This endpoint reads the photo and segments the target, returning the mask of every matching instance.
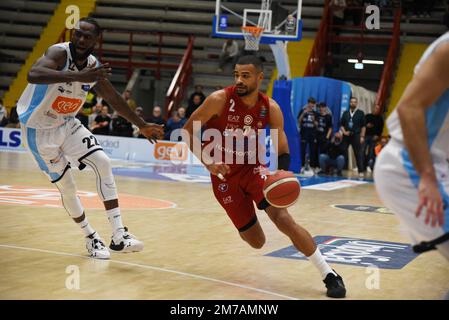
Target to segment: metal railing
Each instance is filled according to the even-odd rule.
[[[378,90],[376,101],[383,113],[385,108],[385,104],[388,98],[390,90],[392,83],[392,78],[399,51],[400,45],[400,30],[401,16],[402,14],[400,9],[397,9],[395,13],[394,20],[393,36],[391,40],[385,64],[383,70],[380,84]]]
[[[180,64],[172,81],[167,92],[165,100],[165,112],[166,118],[170,117],[172,111],[178,108],[180,104],[184,97],[189,81],[192,71],[192,61],[193,49],[194,37],[190,36],[188,40],[188,45]]]

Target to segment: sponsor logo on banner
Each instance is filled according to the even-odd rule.
[[[69,97],[58,96],[54,101],[52,104],[52,109],[61,114],[65,114],[72,113],[76,111],[80,108],[82,104],[82,100],[80,99],[68,98]]]
[[[187,145],[183,143],[165,142],[157,142],[154,148],[154,155],[155,159],[160,160],[183,161],[188,160],[188,149]]]
[[[409,244],[371,240],[331,236],[317,236],[313,238],[318,245],[323,256],[328,263],[337,263],[361,267],[374,266],[384,269],[402,269],[409,263],[418,256],[412,250],[412,246]],[[294,247],[290,246],[267,254],[267,256],[292,259],[307,260],[307,258]]]
[[[373,213],[392,214],[392,212],[388,209],[384,207],[371,206],[367,205],[347,205],[339,204],[337,205],[332,205],[333,208],[344,209],[342,210],[353,211],[364,212]]]
[[[2,128],[0,128],[0,149],[16,149],[21,148],[21,131],[16,129]]]

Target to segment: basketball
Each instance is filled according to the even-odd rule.
[[[299,197],[300,191],[300,186],[299,182],[292,172],[280,170],[273,174],[268,176],[264,184],[263,192],[265,197],[269,204],[275,207],[280,208],[285,208],[289,207],[295,203]]]

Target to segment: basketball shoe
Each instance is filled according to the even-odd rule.
[[[143,242],[139,241],[135,236],[129,233],[127,227],[125,227],[123,232],[114,234],[111,239],[111,242],[109,248],[114,251],[119,252],[125,253],[132,252],[137,252],[142,251],[144,246]]]
[[[110,257],[110,253],[109,251],[102,240],[97,233],[98,232],[95,232],[87,237],[86,238],[86,247],[90,256],[90,257],[98,259],[109,259]]]
[[[326,277],[323,281],[325,283],[327,290],[327,296],[333,298],[343,298],[346,296],[346,292],[345,285],[344,285],[342,277],[335,272],[335,270],[332,270],[336,273],[335,274],[331,273],[328,273]]]

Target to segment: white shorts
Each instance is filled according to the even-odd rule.
[[[71,166],[83,168],[82,159],[95,152],[102,149],[99,143],[92,133],[83,126],[78,119],[72,118],[64,124],[56,128],[46,129],[38,129],[26,127],[22,125],[22,132],[26,145],[42,171],[47,175],[52,182],[57,182]]]
[[[434,164],[442,196],[445,204],[444,219],[445,219],[443,227],[432,227],[431,224],[425,224],[425,211],[417,218],[415,214],[418,204],[418,191],[419,177],[409,159],[404,147],[392,139],[388,144],[381,152],[376,160],[374,171],[374,180],[377,192],[384,205],[394,212],[409,235],[413,243],[418,243],[422,241],[429,241],[441,236],[449,231],[449,163],[442,161]],[[436,247],[449,261],[449,242],[447,241]]]

